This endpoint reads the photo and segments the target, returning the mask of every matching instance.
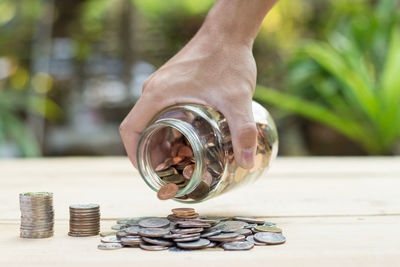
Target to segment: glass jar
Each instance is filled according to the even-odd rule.
[[[139,140],[137,151],[137,163],[140,174],[143,179],[151,189],[157,192],[162,186],[169,182],[156,171],[157,166],[170,167],[167,171],[178,173],[179,169],[191,164],[191,171],[189,177],[185,172],[187,180],[178,184],[180,188],[173,199],[180,202],[189,203],[197,203],[226,192],[240,185],[255,181],[269,167],[271,162],[276,156],[278,148],[278,138],[275,123],[266,109],[259,104],[253,101],[252,105],[254,117],[258,131],[257,146],[254,168],[250,169],[241,168],[235,161],[228,123],[223,114],[208,106],[193,104],[178,104],[165,109],[155,116],[141,136]],[[191,147],[192,153],[188,158],[176,157],[176,146],[186,146]],[[175,168],[170,166],[174,164]]]

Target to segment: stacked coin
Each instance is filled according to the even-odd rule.
[[[112,228],[118,232],[111,232],[99,233],[103,237],[98,248],[104,250],[111,250],[126,247],[139,247],[144,250],[157,251],[167,250],[172,251],[183,251],[199,249],[232,250],[248,250],[256,246],[277,245],[285,243],[286,239],[282,234],[282,230],[273,223],[266,222],[262,219],[242,216],[226,217],[201,217],[191,208],[177,208],[172,210],[172,214],[165,218],[161,217],[144,217],[120,219]]]
[[[20,237],[25,238],[45,238],[53,236],[54,230],[53,231],[54,223],[53,196],[53,194],[49,192],[28,192],[26,193],[20,193],[19,198],[20,202],[21,218]]]
[[[68,234],[75,237],[82,237],[98,235],[100,230],[100,206],[96,204],[79,204],[75,205],[70,205],[70,230]]]

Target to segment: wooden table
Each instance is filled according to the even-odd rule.
[[[277,223],[283,229],[288,241],[282,246],[257,247],[250,251],[240,252],[207,251],[187,252],[149,252],[138,249],[124,249],[112,251],[98,251],[99,237],[73,238],[68,236],[68,206],[73,203],[97,203],[101,205],[102,221],[102,230],[108,230],[117,218],[152,215],[167,216],[171,208],[183,205],[172,201],[159,201],[138,175],[126,158],[73,158],[18,160],[0,160],[0,266],[123,266],[207,266],[400,266],[400,157],[381,158],[279,158],[268,173],[254,184],[200,204],[192,205],[202,215],[245,215],[261,217]],[[25,191],[53,191],[56,215],[55,236],[47,239],[33,240],[19,238],[19,211],[18,194]]]

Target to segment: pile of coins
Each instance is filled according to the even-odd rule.
[[[175,134],[177,136],[171,144],[170,155],[161,163],[155,167],[156,174],[161,178],[165,185],[160,188],[157,195],[159,199],[164,200],[174,198],[179,189],[185,187],[191,179],[195,168],[195,160],[191,146],[185,137],[181,135]],[[202,177],[202,180],[195,190],[188,194],[177,199],[186,199],[190,198],[196,200],[204,198],[209,193],[213,178],[209,171],[207,169]]]
[[[47,238],[53,236],[54,232],[54,221],[53,198],[53,194],[49,192],[29,192],[27,193],[21,193],[19,196],[21,215],[20,237],[25,238]]]
[[[70,230],[68,234],[69,236],[78,237],[82,237],[98,235],[100,230],[100,206],[96,204],[79,204],[77,205],[72,205],[69,207],[70,211]]]
[[[285,243],[286,239],[282,234],[282,230],[273,223],[266,222],[262,219],[242,216],[226,217],[201,217],[192,208],[178,208],[172,210],[172,213],[165,218],[161,217],[147,217],[119,219],[112,229],[118,231],[105,232],[99,233],[102,236],[101,243],[98,248],[104,250],[108,250],[119,249],[125,247],[136,247],[144,250],[155,251],[169,250],[170,251],[184,251],[202,249],[225,250],[249,250],[256,246],[277,245]]]

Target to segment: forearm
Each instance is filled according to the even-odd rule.
[[[215,4],[209,13],[200,31],[217,36],[229,41],[240,43],[251,46],[260,28],[262,22],[264,18],[269,11],[278,0],[216,0]]]

